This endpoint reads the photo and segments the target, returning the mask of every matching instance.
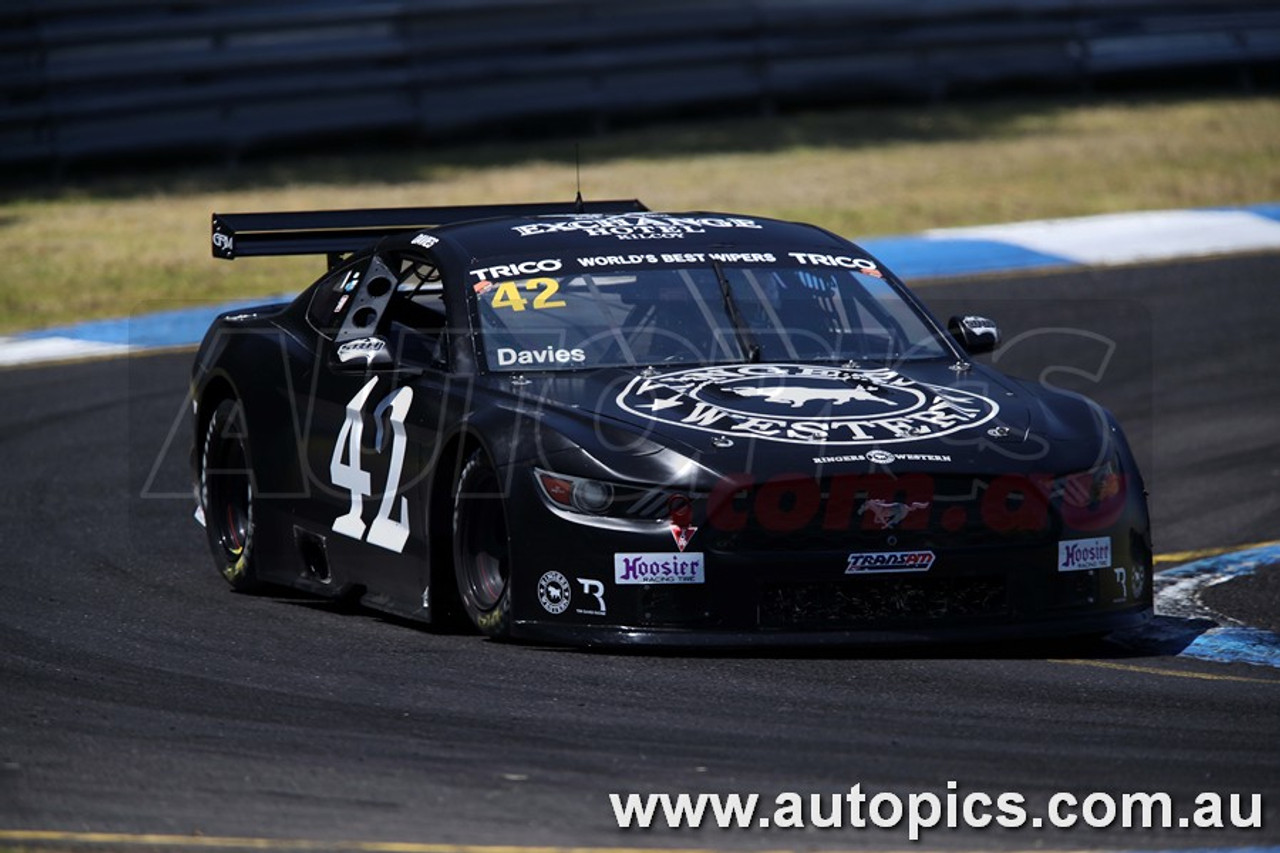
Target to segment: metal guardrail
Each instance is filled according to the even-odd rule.
[[[1276,3],[1169,0],[651,0],[639,5],[597,0],[165,0],[11,0],[0,9],[0,165],[57,164],[89,157],[194,152],[235,154],[255,147],[337,136],[395,133],[429,138],[487,126],[536,132],[535,121],[569,118],[591,121],[717,105],[753,106],[905,96],[936,98],[958,91],[1020,85],[1081,86],[1126,73],[1187,72],[1210,67],[1249,69],[1280,64],[1280,7]]]

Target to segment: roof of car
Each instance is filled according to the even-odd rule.
[[[680,213],[650,212],[497,217],[445,225],[426,233],[448,238],[468,255],[475,258],[522,254],[536,255],[545,249],[611,254],[632,254],[726,251],[770,247],[847,247],[847,242],[816,226],[746,215],[703,211]]]

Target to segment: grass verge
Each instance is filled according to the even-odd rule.
[[[1280,201],[1280,97],[1185,97],[1135,101],[1013,101],[845,110],[652,126],[595,137],[582,144],[582,184],[588,198],[639,196],[655,210],[713,209],[811,221],[850,237],[905,233],[931,228],[1138,210]],[[322,270],[314,257],[215,262],[208,252],[210,212],[503,202],[572,198],[575,185],[573,143],[565,139],[545,140],[531,124],[526,139],[342,155],[281,156],[228,168],[199,167],[134,175],[99,174],[76,184],[11,193],[0,205],[0,248],[9,270],[0,285],[0,334],[68,322],[299,290]]]

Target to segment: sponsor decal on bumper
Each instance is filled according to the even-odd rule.
[[[543,608],[550,614],[559,615],[569,608],[572,596],[572,591],[568,579],[562,573],[552,570],[543,574],[538,583],[538,597]]]
[[[705,566],[704,555],[699,552],[679,553],[618,553],[614,554],[615,583],[620,585],[633,584],[705,584]]]
[[[876,552],[856,552],[849,555],[845,574],[875,573],[884,572],[925,572],[931,567],[935,559],[934,551],[923,550],[919,551]]]
[[[1058,571],[1078,571],[1110,568],[1112,561],[1111,540],[1107,537],[1064,541],[1058,542]]]

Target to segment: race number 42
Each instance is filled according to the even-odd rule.
[[[406,431],[404,423],[412,401],[412,388],[403,387],[391,392],[378,403],[374,411],[374,419],[378,426],[373,449],[382,454],[384,446],[383,418],[389,409],[392,440],[386,487],[374,521],[366,526],[363,520],[364,498],[371,494],[371,474],[360,467],[364,422],[364,407],[377,382],[375,376],[348,402],[343,423],[339,431],[330,463],[330,479],[333,484],[350,492],[351,504],[347,513],[335,519],[332,525],[333,531],[398,553],[402,552],[409,535],[407,496],[400,496],[396,506],[406,449]]]

